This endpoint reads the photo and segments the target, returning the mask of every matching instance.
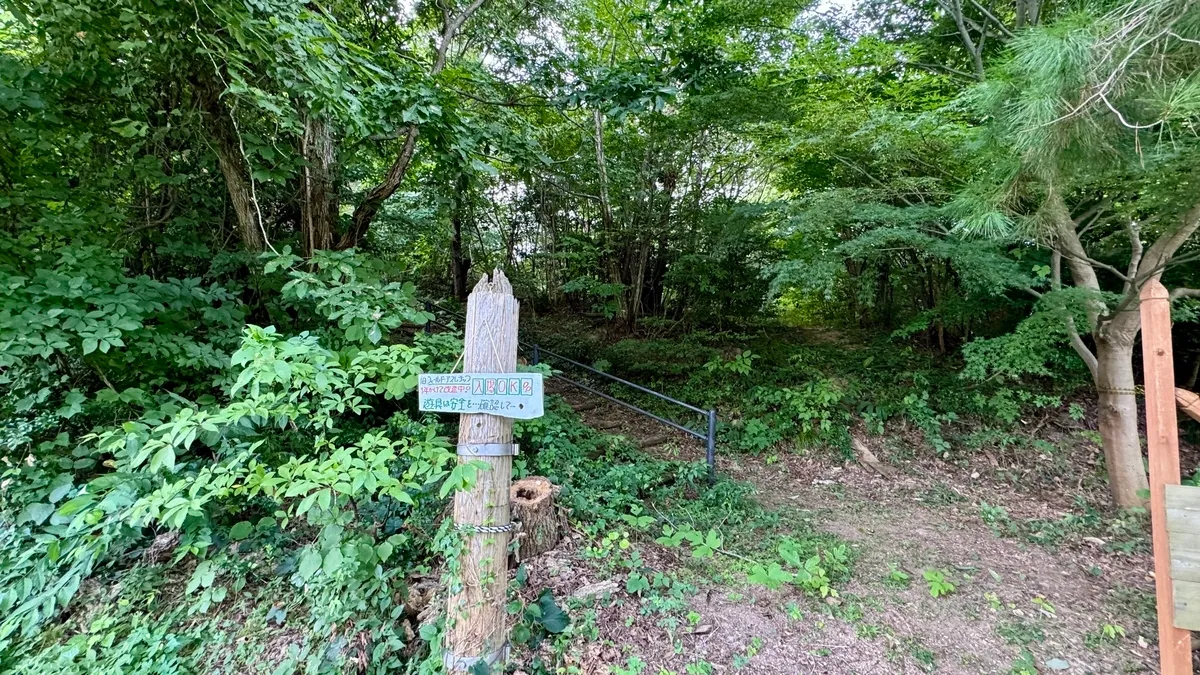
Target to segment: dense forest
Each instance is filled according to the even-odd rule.
[[[1170,289],[1178,386],[1196,389],[1200,361],[1200,5],[1190,0],[879,0],[818,4],[805,0],[182,0],[6,0],[0,4],[0,645],[0,671],[19,673],[443,672],[441,598],[459,545],[446,503],[477,477],[454,457],[455,418],[417,410],[417,374],[453,370],[464,348],[454,315],[482,275],[503,270],[521,304],[522,339],[718,413],[717,482],[709,486],[701,448],[608,431],[560,388],[543,418],[516,423],[523,452],[513,471],[554,481],[573,542],[558,552],[580,578],[621,578],[612,605],[579,596],[543,560],[513,573],[511,669],[529,673],[889,672],[1047,673],[1076,642],[1086,672],[1139,672],[1153,661],[1153,619],[1118,617],[1145,598],[1147,477],[1142,420],[1139,290],[1153,279]],[[896,501],[970,521],[1014,559],[1040,555],[1098,556],[1063,568],[1096,571],[1096,597],[1129,592],[1118,611],[1089,596],[1069,609],[979,585],[1020,575],[954,556],[872,558],[821,504],[874,503],[838,478],[855,472],[906,491]],[[946,659],[947,643],[871,619],[864,577],[895,593],[914,592],[947,627],[996,614],[1001,640]],[[786,639],[787,631],[704,642],[711,602],[772,604],[786,626],[847,625],[847,635]],[[877,663],[854,662],[835,646],[851,639],[879,652]],[[1183,422],[1185,476],[1197,470],[1196,425]],[[553,384],[565,363],[523,361]],[[920,540],[955,536],[929,524]]]

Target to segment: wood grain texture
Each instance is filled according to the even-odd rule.
[[[1177,404],[1185,413],[1197,421],[1200,421],[1200,395],[1184,389],[1178,388],[1175,391]]]
[[[460,585],[451,589],[447,612],[447,650],[458,657],[486,657],[502,652],[507,641],[506,608],[508,547],[511,539],[511,533],[466,535],[460,559]],[[464,372],[502,373],[515,371],[519,304],[512,294],[512,287],[502,272],[495,270],[491,282],[484,276],[469,295],[464,336]],[[454,520],[458,525],[501,526],[510,523],[509,493],[513,458],[504,457],[459,458],[459,462],[476,461],[486,464],[472,489],[456,492],[454,500]],[[459,443],[512,443],[512,419],[485,414],[463,414],[460,419]]]
[[[1200,582],[1179,580],[1175,582],[1175,594],[1173,608],[1175,615],[1174,623],[1177,629],[1200,630]],[[1163,675],[1174,675],[1178,672],[1191,672],[1189,671],[1167,671],[1164,663]]]
[[[1161,668],[1162,675],[1188,675],[1192,674],[1191,635],[1177,620],[1177,613],[1186,623],[1193,621],[1193,607],[1200,618],[1200,586],[1188,581],[1173,582],[1171,574],[1172,565],[1168,529],[1167,485],[1175,486],[1180,483],[1180,474],[1169,295],[1166,289],[1153,278],[1141,290],[1140,316],[1142,324],[1150,498]],[[1178,515],[1186,516],[1191,509],[1176,509]]]

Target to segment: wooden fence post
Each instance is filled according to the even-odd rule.
[[[457,578],[450,590],[447,614],[445,665],[447,672],[464,672],[482,660],[492,666],[507,659],[508,644],[506,607],[508,547],[511,539],[509,502],[512,456],[501,452],[481,454],[466,448],[486,445],[493,448],[512,447],[512,419],[486,414],[463,414],[460,418],[458,463],[483,462],[488,468],[478,470],[476,482],[470,490],[456,492],[454,500],[454,520],[464,537]],[[512,287],[502,272],[495,269],[491,282],[483,276],[468,298],[464,338],[464,372],[505,373],[515,371],[519,304],[512,294]]]
[[[1168,538],[1165,489],[1166,484],[1179,485],[1181,477],[1179,455],[1169,293],[1159,281],[1151,280],[1140,291],[1140,307],[1144,369],[1150,496],[1161,671],[1162,675],[1191,675],[1192,668],[1190,631],[1175,627],[1174,589],[1171,574],[1171,556]]]

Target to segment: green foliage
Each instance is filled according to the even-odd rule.
[[[1060,317],[1048,312],[1038,312],[1022,322],[1012,333],[995,338],[975,340],[963,346],[964,367],[962,377],[973,382],[996,381],[1017,381],[1030,376],[1053,377],[1080,377],[1082,363],[1065,348],[1067,337],[1065,325]]]
[[[748,580],[775,590],[785,584],[793,584],[807,593],[823,598],[839,595],[832,585],[834,578],[841,578],[847,573],[850,560],[847,548],[841,544],[822,549],[810,555],[808,545],[785,539],[779,545],[777,551],[784,564],[773,562],[766,565],[758,564],[753,565],[748,576]]]
[[[935,598],[943,597],[952,593],[956,590],[956,586],[947,580],[948,572],[945,570],[938,570],[931,569],[923,571],[923,576],[928,585],[928,590],[930,595]]]
[[[1032,621],[1013,620],[999,624],[997,629],[998,633],[1008,644],[1022,647],[1045,640],[1045,633],[1040,622]]]
[[[401,624],[409,580],[442,568],[451,584],[459,539],[440,518],[447,497],[477,480],[481,465],[454,459],[449,421],[419,414],[411,394],[420,371],[453,369],[463,350],[454,333],[418,334],[430,318],[417,296],[463,295],[479,269],[505,268],[525,308],[524,327],[558,324],[566,311],[600,317],[557,345],[566,354],[720,412],[720,449],[771,455],[823,446],[851,456],[850,431],[860,420],[873,435],[914,428],[944,457],[973,421],[1010,429],[1028,409],[1055,409],[1087,375],[1070,349],[1069,328],[1121,315],[1130,222],[1149,240],[1171,232],[1197,200],[1191,175],[1197,146],[1188,134],[1197,113],[1194,6],[1166,0],[1103,16],[1088,8],[1047,8],[1043,23],[994,40],[971,64],[945,15],[922,8],[850,31],[807,19],[808,2],[527,3],[518,9],[487,4],[456,22],[424,3],[382,14],[371,3],[215,0],[182,8],[156,3],[25,0],[0,11],[0,569],[0,658],[16,672],[174,672],[212,666],[211,654],[230,651],[228,671],[250,662],[269,622],[295,639],[274,670],[333,671],[353,663],[430,674],[440,667],[440,625],[425,624],[412,639]],[[596,555],[648,612],[677,620],[687,590],[628,551],[649,532],[690,551],[690,565],[744,571],[754,583],[828,596],[849,571],[850,555],[840,542],[796,526],[790,539],[774,534],[789,516],[756,506],[744,485],[722,479],[709,488],[704,464],[661,461],[587,429],[558,403],[546,417],[515,425],[526,451],[514,467],[553,479]],[[982,515],[999,533],[1050,546],[1101,533],[1115,552],[1138,550],[1136,514],[1103,520],[1088,504],[1060,520],[1020,522],[984,503]],[[1046,226],[1100,207],[1080,237],[1102,279],[1092,288],[1065,288]],[[552,596],[519,608],[529,647],[575,631]],[[1163,280],[1196,286],[1192,270],[1165,265]],[[983,81],[969,89],[946,74],[966,68]]]
[[[1092,650],[1097,650],[1104,646],[1112,646],[1118,644],[1127,637],[1125,629],[1121,625],[1105,623],[1100,626],[1097,630],[1087,633],[1084,638],[1084,642],[1087,647]]]
[[[668,524],[663,526],[662,535],[654,541],[666,547],[676,548],[685,542],[690,545],[693,557],[698,558],[711,558],[716,552],[721,550],[723,543],[721,535],[715,529],[710,529],[706,533],[696,530],[689,526],[684,526],[677,529]]]
[[[589,299],[591,303],[591,311],[599,313],[610,319],[616,316],[620,308],[619,296],[624,292],[625,288],[623,284],[615,283],[602,283],[590,277],[580,277],[563,284],[560,290],[564,293],[578,293]]]
[[[889,585],[898,588],[908,588],[911,581],[911,576],[894,565],[890,565],[888,574],[884,581]]]
[[[522,615],[522,621],[512,630],[512,639],[515,644],[535,649],[547,636],[563,633],[570,624],[570,619],[554,598],[552,592],[547,589],[540,594],[536,602],[525,605]]]
[[[1036,675],[1039,671],[1033,655],[1028,649],[1022,649],[1020,655],[1013,663],[1009,671],[1010,675]]]
[[[333,286],[298,276],[320,291],[284,299],[339,320],[323,333],[343,350],[334,351],[307,331],[286,338],[273,327],[246,326],[235,352],[223,355],[220,327],[241,317],[237,311],[211,307],[231,297],[218,285],[204,291],[194,282],[161,283],[124,277],[101,267],[80,268],[68,252],[54,272],[39,272],[40,283],[10,283],[11,299],[23,297],[27,318],[44,311],[45,320],[26,323],[8,339],[30,347],[7,351],[7,372],[41,372],[41,389],[8,400],[15,414],[37,411],[48,427],[60,418],[68,430],[52,435],[35,425],[9,442],[30,458],[5,470],[4,511],[16,514],[0,552],[5,559],[0,596],[6,615],[0,626],[0,650],[12,651],[73,600],[84,579],[138,546],[147,527],[180,531],[173,560],[198,558],[184,591],[196,597],[186,613],[204,614],[227,601],[230,590],[223,574],[236,560],[227,545],[289,535],[296,527],[320,530],[319,539],[285,553],[297,580],[317,595],[332,591],[339,598],[313,613],[313,622],[337,623],[365,608],[366,599],[403,580],[403,568],[380,567],[388,561],[417,560],[430,554],[400,533],[382,533],[355,515],[377,509],[413,511],[434,492],[468,485],[473,476],[448,470],[454,456],[433,422],[372,429],[348,420],[379,415],[410,392],[430,352],[398,343],[369,347],[371,332],[393,328],[425,316],[412,310],[412,288],[376,283],[379,295],[356,287],[351,278],[363,261],[345,253],[329,258],[341,276]],[[42,309],[55,292],[106,308],[106,312]],[[213,310],[211,340],[200,344],[187,321],[191,311],[197,320]],[[102,379],[103,389],[82,389],[69,374],[90,366]],[[192,400],[176,392],[147,394],[170,382],[194,379]],[[395,629],[381,627],[378,637],[398,654]],[[141,384],[119,393],[111,380]],[[95,254],[94,263],[111,264],[111,258]],[[390,428],[407,432],[390,438]],[[171,631],[169,622],[153,630]]]
[[[1078,513],[1069,513],[1057,519],[1030,519],[1026,521],[1014,520],[1004,508],[983,502],[980,506],[981,519],[999,536],[1015,537],[1053,549],[1073,541],[1079,541],[1086,537],[1103,538],[1105,549],[1116,552],[1129,553],[1145,549],[1147,545],[1144,535],[1145,512],[1141,509],[1132,509],[1110,518],[1104,516],[1093,507],[1085,502],[1077,501]]]

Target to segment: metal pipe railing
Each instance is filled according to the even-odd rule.
[[[706,410],[584,364],[570,358],[545,349],[537,345],[518,340],[518,344],[531,350],[531,361],[534,366],[540,364],[542,355],[546,355],[636,390],[705,416],[707,423],[706,433],[702,433],[669,419],[665,418],[575,380],[560,375],[558,378],[569,384],[648,417],[677,430],[706,441],[706,461],[708,469],[708,478],[710,483],[715,482],[715,452],[717,421],[716,409]],[[465,321],[465,316],[427,300],[423,304],[426,311],[433,315],[435,309]],[[432,323],[450,331],[452,327],[435,320],[429,320],[425,326],[425,332],[430,333]]]
[[[541,348],[541,352],[593,373],[597,374],[634,389],[688,409],[705,416],[708,411],[678,400],[645,387],[585,365],[569,358]]]
[[[699,432],[671,420],[662,417],[629,403],[577,381],[560,375],[556,378],[629,409],[656,420],[661,423],[703,440],[707,440],[708,436],[704,433]]]

